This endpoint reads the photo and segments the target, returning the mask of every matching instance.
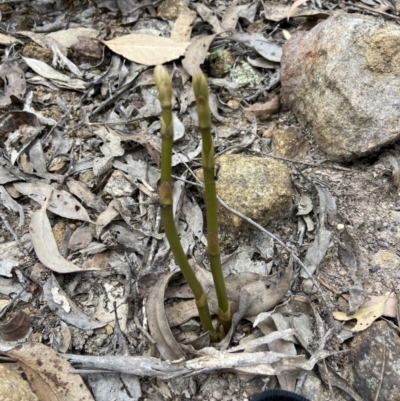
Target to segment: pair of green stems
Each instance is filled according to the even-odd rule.
[[[203,73],[199,72],[193,76],[193,89],[195,94],[200,131],[202,136],[202,162],[205,190],[205,198],[207,214],[207,235],[209,260],[218,302],[218,317],[220,324],[218,331],[213,327],[206,294],[190,265],[186,255],[182,247],[174,221],[173,210],[172,169],[173,127],[172,104],[172,83],[167,71],[163,66],[156,66],[154,73],[155,82],[158,90],[162,110],[161,125],[162,148],[161,153],[161,181],[159,194],[161,209],[161,216],[166,236],[175,259],[194,295],[196,304],[203,329],[210,333],[211,342],[219,342],[230,329],[232,317],[225,282],[222,271],[218,233],[218,226],[217,201],[214,170],[214,150],[211,132],[211,118],[208,100],[209,95],[207,81]]]

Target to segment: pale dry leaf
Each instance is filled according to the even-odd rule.
[[[40,182],[30,183],[23,183],[14,183],[14,188],[21,193],[29,197],[38,203],[43,206],[49,193],[52,193],[49,201],[47,207],[48,210],[57,215],[68,219],[85,221],[86,222],[93,223],[85,209],[71,194],[63,190],[55,190],[51,185]]]
[[[192,24],[196,17],[196,12],[189,10],[183,10],[179,15],[175,22],[173,27],[171,31],[171,39],[176,42],[190,42],[190,40],[192,29]]]
[[[40,343],[25,343],[14,348],[8,352],[8,355],[19,362],[36,394],[41,401],[95,401],[85,384],[80,375],[69,373],[73,369],[72,365],[59,355],[52,349]]]
[[[57,244],[53,235],[52,229],[46,211],[47,201],[44,202],[42,207],[33,214],[29,228],[32,244],[36,254],[41,263],[51,270],[60,273],[64,273],[81,272],[87,270],[100,270],[96,268],[83,269],[63,258],[59,251]]]
[[[239,13],[242,11],[246,10],[249,6],[250,5],[235,5],[227,8],[222,17],[222,19],[221,24],[224,29],[228,30],[232,30],[236,28],[237,23],[239,19]]]
[[[338,311],[333,311],[333,315],[335,319],[342,321],[348,321],[356,318],[357,322],[356,325],[350,331],[357,332],[362,331],[366,329],[371,326],[374,321],[383,315],[385,307],[386,302],[389,298],[390,294],[388,294],[378,303],[376,305],[365,308],[360,308],[353,314],[349,314],[344,312]]]
[[[0,36],[0,44],[3,45],[7,46],[13,44],[18,43],[23,44],[23,42],[11,36],[6,35],[1,33]]]
[[[210,46],[216,35],[215,34],[200,38],[194,38],[187,49],[184,59],[182,60],[182,64],[185,70],[192,76],[199,70],[200,66],[204,61],[208,54],[208,50]]]
[[[105,203],[99,198],[91,192],[87,185],[82,182],[70,179],[66,184],[70,192],[74,195],[80,199],[89,207],[94,209],[99,212],[103,212],[107,207]]]
[[[23,59],[32,70],[42,77],[49,79],[55,84],[64,87],[79,90],[85,90],[86,86],[85,82],[79,79],[70,77],[57,71],[53,68],[44,62],[40,60],[30,58],[22,57]]]
[[[52,274],[43,286],[43,291],[47,304],[51,310],[65,322],[83,330],[91,330],[103,327],[109,322],[101,322],[94,319],[82,312],[72,300],[68,298],[67,294],[62,290],[54,276]]]
[[[147,301],[147,308],[149,328],[151,334],[153,338],[157,343],[157,347],[162,357],[167,360],[176,360],[185,357],[185,354],[173,336],[165,314],[164,303],[164,299],[165,289],[172,278],[179,271],[174,271],[161,278],[151,291]]]
[[[112,200],[107,207],[107,209],[102,212],[98,217],[96,221],[96,234],[97,238],[99,238],[105,226],[108,224],[118,216],[119,216],[119,212],[118,210],[119,208],[116,200]]]
[[[396,318],[397,316],[397,305],[398,301],[396,295],[392,294],[391,294],[389,298],[385,296],[369,296],[367,301],[362,304],[360,308],[366,308],[374,306],[380,302],[384,299],[388,299],[385,303],[384,310],[382,316],[384,316],[392,318]],[[343,298],[349,301],[350,297],[350,295],[346,294],[342,294]]]
[[[293,14],[296,9],[301,5],[308,1],[309,0],[298,0],[294,2],[290,7],[287,14],[287,20],[288,22],[290,18]]]
[[[76,28],[70,28],[65,30],[61,30],[54,32],[52,32],[46,35],[47,38],[51,38],[67,48],[71,47],[75,44],[79,43],[81,38],[95,38],[99,35],[99,31],[95,29],[82,27]]]
[[[196,10],[198,14],[203,20],[204,21],[209,23],[212,27],[215,34],[219,34],[225,31],[218,19],[214,12],[203,4],[199,3],[196,8]]]
[[[1,362],[0,367],[0,396],[2,401],[40,401],[32,391],[27,381],[23,379],[21,374],[18,373],[6,364]]]
[[[188,42],[176,42],[167,38],[141,34],[130,34],[107,41],[102,42],[114,52],[121,55],[127,59],[134,62],[145,65],[152,66],[165,63],[177,59],[183,55],[190,43]]]

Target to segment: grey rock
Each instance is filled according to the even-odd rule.
[[[331,17],[308,32],[295,33],[285,45],[283,50],[281,76],[283,100],[296,115],[301,123],[311,129],[317,142],[330,159],[340,161],[354,159],[374,151],[400,138],[400,56],[398,50],[400,46],[400,27],[392,23],[361,15],[338,14]]]
[[[354,381],[353,386],[364,401],[395,401],[400,400],[400,339],[396,331],[389,326],[385,321],[379,321],[374,323],[371,327],[355,336],[351,344],[351,354],[353,358],[353,376]],[[379,390],[379,397],[375,397]]]
[[[323,399],[323,388],[321,380],[312,372],[310,372],[307,376],[302,391],[302,395],[306,398],[307,398],[311,401],[319,401]]]

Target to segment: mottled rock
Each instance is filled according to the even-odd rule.
[[[248,157],[240,155],[224,155],[216,159],[219,166],[218,179],[216,183],[217,193],[229,206],[255,221],[261,225],[265,225],[272,220],[287,212],[291,208],[292,191],[291,182],[288,168],[284,163],[270,158]],[[237,216],[229,212],[219,204],[219,222],[221,226],[234,233],[247,228],[246,222]],[[197,170],[198,177],[202,178],[202,170]]]
[[[299,132],[293,128],[289,127],[287,128],[283,128],[275,129],[272,134],[272,149],[275,155],[285,158],[294,159],[304,159],[307,153],[308,149],[308,143],[305,137]]]
[[[353,360],[353,386],[364,401],[400,401],[400,339],[396,331],[389,326],[387,322],[383,321],[377,321],[370,328],[356,335],[351,344],[351,353]],[[379,397],[375,397],[379,389]],[[384,369],[382,369],[384,363]]]
[[[323,388],[321,380],[312,372],[310,372],[307,376],[302,390],[302,394],[303,396],[311,401],[318,401],[323,400]]]
[[[337,14],[319,24],[309,32],[300,32],[293,35],[283,48],[281,76],[283,100],[296,115],[301,123],[311,129],[318,143],[331,160],[350,160],[367,154],[398,139],[400,134],[400,29],[398,25],[371,17],[354,14]]]

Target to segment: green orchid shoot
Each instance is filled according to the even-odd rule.
[[[161,137],[162,141],[161,158],[161,181],[159,194],[161,209],[161,216],[166,236],[175,259],[194,295],[196,304],[203,329],[210,333],[211,342],[218,342],[220,338],[217,333],[212,324],[206,294],[202,286],[195,275],[191,267],[181,244],[174,221],[173,211],[172,180],[172,158],[173,136],[172,99],[172,85],[171,80],[165,68],[161,66],[157,66],[154,72],[154,76],[159,95],[162,110],[161,125]]]
[[[206,78],[203,73],[199,72],[193,76],[193,88],[196,100],[197,110],[200,130],[202,137],[202,163],[204,178],[207,225],[207,231],[208,251],[211,270],[218,300],[218,315],[222,330],[222,338],[228,332],[231,326],[232,316],[225,283],[222,271],[219,243],[218,230],[218,208],[215,179],[214,152],[213,140],[211,133],[211,118],[208,99],[209,95],[208,87]]]

